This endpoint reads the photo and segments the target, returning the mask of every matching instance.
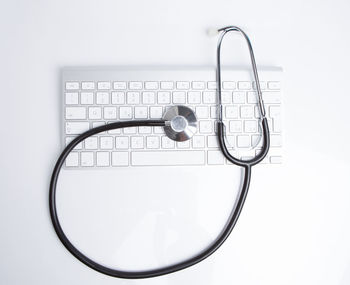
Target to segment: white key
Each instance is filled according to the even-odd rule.
[[[115,104],[120,105],[125,103],[125,96],[124,92],[112,92],[112,104]]]
[[[66,134],[72,134],[70,135],[76,134],[80,134],[88,130],[89,130],[89,123],[87,122],[66,122],[65,126]]]
[[[135,104],[139,104],[140,102],[140,93],[138,92],[127,92],[127,104],[133,105]]]
[[[232,101],[232,93],[230,92],[221,92],[221,99],[223,104],[230,104]]]
[[[143,107],[145,106],[141,107],[135,107],[135,119],[146,119],[148,116],[148,111],[147,107]]]
[[[94,156],[93,152],[81,152],[81,166],[85,167],[89,167],[93,166],[94,162]]]
[[[145,89],[148,90],[154,90],[158,89],[159,85],[158,82],[154,81],[149,81],[151,82],[145,82]]]
[[[226,106],[225,109],[225,114],[226,118],[237,118],[238,116],[239,111],[238,107],[232,106]]]
[[[109,90],[111,87],[111,83],[109,82],[98,82],[97,87],[97,89],[102,90]]]
[[[104,118],[107,119],[116,119],[117,117],[117,111],[116,107],[104,107]]]
[[[153,127],[155,135],[156,134],[164,134],[164,128],[163,127],[155,126],[157,127]]]
[[[93,90],[95,87],[95,83],[93,82],[82,82],[82,89],[85,90]]]
[[[236,86],[235,82],[231,81],[224,81],[222,84],[223,89],[228,90],[232,90],[236,88]]]
[[[224,164],[224,157],[220,151],[208,151],[208,164],[211,165],[219,165]]]
[[[66,146],[76,137],[67,137],[65,138]],[[82,142],[81,142],[76,146],[73,148],[76,150],[78,150],[82,149]]]
[[[163,114],[163,112],[162,107],[150,107],[150,118],[155,119],[157,119],[162,118]]]
[[[215,104],[216,102],[216,93],[211,91],[204,91],[203,94],[203,102],[206,104]]]
[[[180,149],[186,149],[190,147],[190,142],[188,139],[187,141],[177,142],[177,148]]]
[[[136,134],[137,132],[137,127],[126,127],[128,128],[123,128],[123,133],[126,134]]]
[[[99,166],[109,166],[110,164],[110,156],[109,152],[97,152],[96,155],[96,165]]]
[[[102,117],[102,111],[101,107],[89,107],[89,119],[101,119]]]
[[[246,135],[240,135],[238,136],[237,137],[237,147],[241,147],[245,148],[246,147],[250,147],[250,136]]]
[[[91,92],[81,92],[80,96],[81,98],[81,104],[88,105],[92,105],[93,103],[93,93]]]
[[[261,137],[261,135],[252,135],[251,141],[252,147],[261,146],[263,141]]]
[[[100,137],[100,148],[103,149],[113,149],[113,137]]]
[[[279,90],[280,88],[280,82],[276,81],[269,81],[268,84],[268,88],[272,90]]]
[[[176,88],[180,90],[186,90],[190,88],[190,83],[186,81],[178,81],[176,84]]]
[[[269,103],[273,104],[277,104],[281,103],[281,97],[280,92],[262,92],[262,95],[264,103],[269,104]]]
[[[66,107],[66,119],[72,120],[75,119],[85,119],[86,117],[86,108],[84,107]]]
[[[111,134],[121,134],[121,130],[123,129],[113,129],[111,130],[110,130],[106,133]],[[112,122],[107,122],[110,123]]]
[[[158,92],[158,103],[161,104],[170,104],[170,92],[166,92],[162,91],[163,92]]]
[[[200,133],[212,133],[213,131],[213,126],[212,121],[200,121],[199,124],[199,129]]]
[[[115,140],[115,145],[116,149],[128,149],[129,147],[129,138],[127,137],[119,136],[121,137],[116,137]]]
[[[245,103],[245,99],[246,95],[245,92],[244,92],[238,91],[240,92],[233,92],[233,103],[236,104],[243,104]]]
[[[150,151],[138,151],[131,153],[131,164],[134,165],[144,166],[151,165],[160,165],[158,166],[167,165],[203,165],[205,162],[205,155],[204,151]]]
[[[193,104],[199,104],[201,101],[201,96],[200,92],[196,91],[191,91],[189,92],[188,93],[188,103]]]
[[[96,137],[89,137],[85,139],[84,142],[85,149],[90,150],[99,148],[98,147],[98,138]]]
[[[186,93],[181,91],[176,91],[178,92],[173,92],[173,103],[176,104],[185,104],[186,102]]]
[[[79,88],[79,82],[66,82],[65,85],[66,90],[78,90]]]
[[[251,104],[256,104],[258,102],[257,97],[258,96],[256,92],[248,92],[247,98],[247,102]]]
[[[208,89],[215,90],[216,90],[217,86],[217,85],[216,81],[209,81],[207,84]]]
[[[100,122],[92,122],[92,127],[94,128],[105,125],[106,123],[102,121],[98,121]]]
[[[131,148],[136,149],[140,149],[144,148],[144,137],[140,136],[134,136],[136,137],[131,137]]]
[[[119,115],[120,119],[131,119],[132,117],[132,107],[120,107],[119,110]]]
[[[192,88],[198,90],[206,89],[205,88],[205,83],[202,81],[196,81],[192,82]]]
[[[270,117],[279,117],[281,114],[281,107],[279,106],[271,106],[270,105],[269,110]]]
[[[193,148],[204,148],[205,146],[205,136],[197,135],[192,138],[192,144]]]
[[[78,93],[76,92],[69,92],[65,93],[65,102],[67,105],[71,105],[78,104]]]
[[[282,136],[280,135],[270,135],[270,143],[271,147],[281,147],[282,145]]]
[[[219,146],[217,136],[208,136],[207,139],[207,146],[210,148],[218,148]]]
[[[214,106],[210,107],[210,112],[211,116],[210,114],[211,118],[212,118],[214,119],[218,117],[218,109],[215,105],[215,107],[212,107]]]
[[[163,81],[162,83],[161,81],[161,89],[170,90],[170,89],[174,89],[174,82],[167,81]]]
[[[246,120],[248,121],[244,121],[244,131],[249,133],[253,133],[257,132],[257,122],[252,120]]]
[[[243,118],[252,118],[254,114],[253,107],[251,106],[241,106],[240,111],[242,119]]]
[[[142,95],[142,100],[143,104],[155,104],[155,93],[153,92],[143,92]]]
[[[143,86],[142,82],[138,81],[132,81],[134,82],[129,82],[129,89],[134,90],[141,90]]]
[[[277,117],[276,117],[272,119],[273,123],[273,131],[277,133],[280,133],[282,130],[281,121],[281,117],[279,116]],[[271,126],[270,124],[269,126]]]
[[[262,90],[263,90],[267,88],[267,83],[264,81],[259,81],[261,91]],[[258,89],[256,87],[256,83],[254,80],[253,85],[253,89],[257,90],[255,89]]]
[[[96,104],[105,104],[103,105],[109,104],[109,93],[107,92],[97,92],[96,95]]]
[[[140,130],[138,132],[141,134],[150,134],[152,132],[152,128],[150,127],[141,127],[137,128]]]
[[[202,107],[196,107],[196,111],[195,112],[198,119],[208,118],[209,114],[208,107],[200,106]]]
[[[171,149],[175,147],[175,143],[174,140],[171,139],[166,136],[163,136],[162,139],[162,148],[167,149]]]
[[[147,148],[151,149],[155,149],[159,148],[160,144],[159,139],[159,137],[153,136],[148,136],[146,139],[146,144]]]
[[[233,120],[229,122],[229,131],[233,133],[238,133],[242,132],[242,122],[237,120]]]
[[[129,164],[129,153],[127,152],[112,152],[112,166],[128,166]]]
[[[282,157],[280,156],[270,156],[270,162],[273,164],[278,164],[282,163]]]
[[[228,135],[227,137],[226,135],[227,146],[233,148],[235,145],[235,136],[232,136]]]
[[[116,90],[124,90],[128,87],[127,86],[126,82],[122,81],[117,81],[113,83],[113,88]]]
[[[77,167],[79,164],[79,156],[78,152],[70,152],[65,161],[65,165],[68,167]]]
[[[238,82],[238,89],[243,90],[248,90],[252,88],[252,85],[250,81],[242,81]]]

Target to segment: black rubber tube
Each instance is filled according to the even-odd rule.
[[[165,126],[165,121],[161,120],[149,120],[145,121],[117,122],[91,129],[76,137],[63,151],[56,162],[51,178],[49,196],[49,202],[50,214],[53,226],[59,239],[70,253],[83,263],[93,269],[101,273],[111,276],[120,278],[133,279],[147,278],[159,276],[167,274],[181,270],[193,265],[203,260],[212,254],[221,246],[231,233],[239,217],[248,192],[251,175],[251,165],[241,165],[244,169],[244,177],[242,187],[238,199],[227,223],[215,241],[206,249],[194,256],[181,262],[168,266],[163,267],[158,269],[142,271],[123,271],[110,268],[102,265],[94,261],[79,251],[69,240],[65,234],[60,224],[57,213],[56,202],[56,187],[60,171],[66,158],[73,149],[78,144],[86,138],[101,132],[119,128],[145,126]]]

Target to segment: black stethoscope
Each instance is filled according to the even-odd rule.
[[[224,156],[232,163],[244,168],[244,173],[243,184],[231,216],[229,220],[217,238],[207,249],[188,259],[172,265],[156,269],[143,271],[126,271],[116,270],[102,265],[94,261],[86,256],[75,247],[69,240],[65,234],[60,224],[57,213],[56,202],[56,188],[59,175],[61,168],[70,152],[81,142],[90,136],[113,129],[132,127],[149,126],[147,127],[157,126],[164,127],[165,134],[170,138],[177,141],[184,141],[190,139],[196,131],[197,125],[197,119],[194,113],[190,108],[183,106],[173,106],[168,109],[161,120],[140,120],[116,122],[91,129],[78,136],[68,144],[59,157],[52,174],[50,185],[49,200],[50,214],[54,228],[59,238],[68,251],[85,264],[95,270],[114,277],[134,279],[154,277],[167,274],[184,269],[197,263],[208,257],[220,247],[229,235],[234,227],[237,221],[243,206],[249,187],[251,175],[251,167],[257,164],[264,159],[269,149],[270,141],[268,124],[266,119],[264,106],[253,50],[249,39],[245,33],[239,28],[234,26],[229,26],[215,31],[220,34],[217,47],[217,89],[218,105],[219,109],[217,125],[217,135],[220,148]],[[258,155],[249,160],[241,160],[234,157],[230,154],[226,146],[225,139],[225,128],[222,118],[221,83],[221,61],[220,57],[222,40],[227,33],[232,31],[238,31],[245,39],[248,45],[258,98],[258,104],[260,116],[259,120],[262,128],[263,136],[263,143],[262,148]]]

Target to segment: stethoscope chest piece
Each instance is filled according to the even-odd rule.
[[[166,126],[164,128],[166,135],[171,139],[177,141],[185,141],[189,139],[196,133],[197,127],[197,119],[195,113],[189,108],[185,106],[173,106],[168,109],[164,114],[163,118],[166,122]]]

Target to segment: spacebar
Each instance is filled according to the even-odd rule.
[[[164,166],[169,165],[167,166],[176,165],[201,165],[205,164],[205,151],[149,151],[145,152],[141,151],[136,151],[131,153],[131,164],[137,166]]]

